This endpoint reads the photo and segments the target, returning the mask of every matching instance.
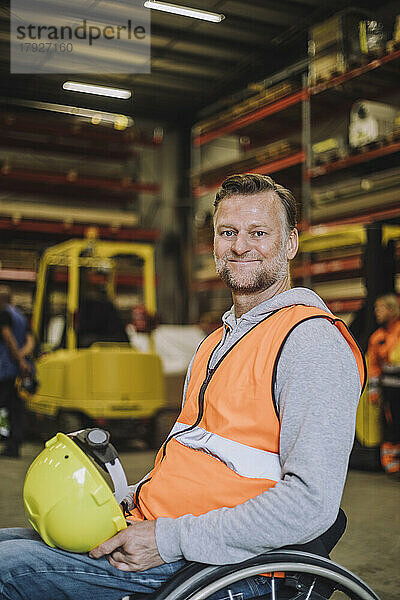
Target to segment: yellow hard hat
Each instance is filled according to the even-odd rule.
[[[44,449],[29,467],[25,480],[23,492],[24,507],[30,523],[48,545],[73,552],[88,552],[127,526],[123,513],[119,504],[126,494],[128,486],[124,472],[114,447],[109,442],[109,433],[103,430],[95,428],[75,432],[72,439],[61,432],[47,442]],[[101,466],[109,471],[114,484],[115,494],[87,454],[91,455]]]

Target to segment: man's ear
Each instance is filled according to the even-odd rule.
[[[298,250],[299,244],[299,236],[298,231],[295,227],[290,233],[287,242],[287,250],[286,252],[288,260],[292,260],[296,255]]]

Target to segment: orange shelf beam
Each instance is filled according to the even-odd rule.
[[[247,126],[253,123],[263,119],[269,115],[274,114],[300,102],[308,97],[308,92],[305,88],[300,91],[241,117],[239,117],[216,129],[206,133],[193,137],[193,144],[195,147],[199,147],[225,134],[231,133]]]
[[[287,168],[303,163],[305,159],[305,152],[298,152],[298,153],[273,161],[267,163],[247,170],[246,172],[251,173],[268,174],[286,169]],[[220,181],[208,186],[198,186],[193,189],[193,195],[196,197],[200,197],[208,193],[217,190],[222,180]]]
[[[264,165],[259,166],[249,170],[248,172],[251,173],[267,174],[283,170],[290,167],[303,163],[305,159],[305,152],[300,152],[278,160],[269,162]]]
[[[319,221],[316,223],[307,224],[304,222],[300,223],[298,229],[302,231],[307,231],[316,225],[322,225],[327,228],[342,225],[358,224],[365,225],[372,223],[375,221],[400,217],[400,206],[393,208],[388,208],[372,212],[365,212],[364,214],[356,213],[358,214],[331,221]]]
[[[22,269],[0,269],[0,280],[31,282],[35,282],[37,276],[36,271]],[[117,274],[115,282],[117,286],[130,286],[143,287],[143,278],[141,275]],[[104,278],[93,273],[89,276],[89,281],[94,284],[100,284],[104,282]],[[67,281],[67,274],[63,272],[54,273],[54,281],[59,282],[63,282]]]
[[[359,270],[362,266],[362,260],[360,256],[356,257],[348,257],[340,259],[335,259],[313,263],[309,265],[303,265],[293,266],[291,269],[291,274],[293,278],[299,278],[309,276],[313,276],[330,273],[337,273],[345,271],[352,271]]]
[[[364,299],[355,298],[357,299],[346,299],[340,300],[342,299],[327,300],[325,301],[328,307],[333,313],[348,312],[352,312],[356,311],[360,309],[364,301]]]
[[[12,219],[0,218],[0,230],[25,231],[43,233],[57,234],[70,237],[74,236],[81,237],[85,237],[88,229],[92,224],[66,224],[58,222],[37,221],[21,219],[19,222]],[[100,238],[107,239],[116,239],[130,241],[136,240],[153,242],[159,239],[160,235],[160,231],[153,229],[146,229],[120,228],[96,226]]]
[[[100,189],[115,192],[129,192],[133,191],[137,192],[158,193],[161,187],[157,184],[127,181],[100,178],[76,176],[71,176],[67,174],[52,173],[37,171],[32,171],[21,169],[5,168],[0,171],[0,185],[8,180],[24,181],[28,184],[32,182],[37,182],[56,185],[65,185],[73,187],[102,188]]]
[[[326,164],[311,168],[308,172],[308,177],[315,178],[324,175],[334,171],[346,168],[353,165],[369,161],[372,159],[377,158],[400,151],[400,142],[395,142],[382,147],[357,154],[338,161],[331,162]]]
[[[36,281],[36,272],[31,270],[21,269],[0,269],[0,280],[32,282]]]

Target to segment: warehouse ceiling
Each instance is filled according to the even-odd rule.
[[[0,2],[0,43],[1,97],[7,104],[23,100],[57,103],[111,111],[130,115],[190,123],[199,115],[199,111],[223,98],[227,98],[253,82],[259,82],[290,64],[305,60],[309,27],[350,6],[349,2],[341,0],[245,0],[175,0],[175,4],[187,5],[224,14],[226,18],[220,23],[212,23],[151,10],[151,74],[74,74],[74,80],[132,89],[134,95],[130,101],[104,99],[62,90],[62,83],[69,78],[64,75],[42,75],[10,74],[9,59],[9,6]],[[396,15],[395,2],[382,1],[379,6],[380,15]],[[376,0],[359,1],[357,6],[376,15],[377,7]]]

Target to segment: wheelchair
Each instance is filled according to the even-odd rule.
[[[347,520],[344,512],[340,509],[336,522],[322,535],[307,544],[274,550],[240,563],[220,566],[215,566],[189,562],[158,590],[150,594],[134,594],[121,600],[204,600],[224,589],[224,599],[235,600],[239,597],[237,593],[233,594],[229,587],[238,581],[262,575],[268,577],[271,591],[256,598],[264,600],[343,600],[380,600],[373,590],[353,573],[329,559],[329,554],[344,532]]]

